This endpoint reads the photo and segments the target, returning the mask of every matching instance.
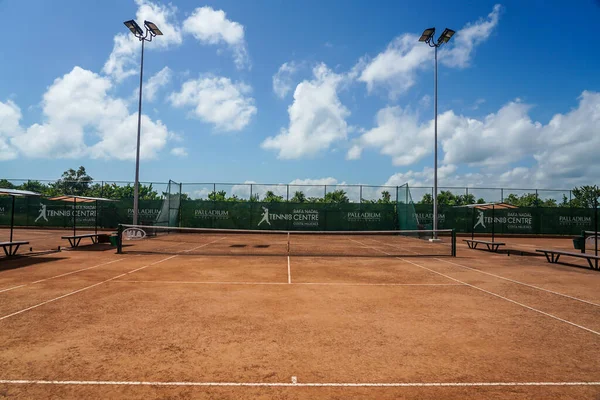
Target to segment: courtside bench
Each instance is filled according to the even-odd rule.
[[[481,240],[467,239],[463,239],[463,241],[467,242],[469,248],[474,249],[476,249],[478,244],[484,244],[486,245],[488,250],[490,251],[497,252],[500,246],[502,246],[506,244],[502,242],[494,242]]]
[[[589,265],[591,269],[599,270],[599,264],[600,256],[578,252],[574,252],[559,250],[537,249],[536,252],[544,253],[546,257],[548,262],[553,263],[558,263],[559,259],[561,255],[587,259]],[[592,264],[592,260],[594,261]]]
[[[11,256],[16,255],[17,252],[20,246],[23,245],[29,244],[29,242],[27,241],[14,241],[12,242],[0,242],[0,245],[3,249],[6,256]]]
[[[99,233],[97,234],[82,234],[76,235],[62,236],[62,239],[67,239],[72,247],[78,247],[82,239],[87,238],[91,238],[93,244],[99,243],[98,242],[100,237],[106,237],[107,241],[110,234],[106,233]]]

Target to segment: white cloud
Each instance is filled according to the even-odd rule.
[[[183,23],[183,32],[193,35],[196,39],[205,44],[216,45],[225,44],[233,51],[235,64],[240,69],[249,64],[249,60],[244,35],[244,27],[240,23],[227,19],[225,11],[219,10],[215,10],[210,7],[207,6],[196,9]]]
[[[172,70],[168,67],[164,67],[164,68],[151,77],[143,87],[143,96],[145,100],[151,102],[155,100],[158,91],[165,86],[171,81],[172,77]]]
[[[303,81],[297,87],[294,93],[294,102],[288,109],[290,119],[289,128],[282,128],[280,133],[276,136],[267,138],[260,146],[264,149],[277,151],[279,159],[297,159],[302,157],[314,155],[321,151],[326,150],[335,142],[346,139],[348,131],[348,125],[345,119],[350,115],[350,111],[341,103],[337,93],[338,88],[346,77],[335,73],[328,69],[326,65],[320,64],[313,69],[314,79],[310,81]]]
[[[597,162],[597,150],[600,146],[600,136],[596,134],[600,119],[600,93],[584,91],[580,97],[578,106],[565,114],[556,114],[546,125],[532,121],[527,114],[531,106],[516,102],[508,103],[497,112],[479,120],[456,115],[452,112],[444,113],[445,119],[440,123],[443,153],[442,162],[438,172],[444,186],[565,188],[592,183],[600,179],[600,166]],[[387,182],[393,185],[399,185],[407,182],[414,186],[433,186],[433,173],[430,167],[421,171],[409,171],[393,175]],[[455,176],[456,166],[471,167],[471,171]],[[384,136],[379,134],[379,147],[387,145],[390,141],[383,140]],[[426,129],[432,131],[431,122]]]
[[[371,91],[376,87],[380,86],[387,89],[390,97],[394,98],[410,89],[416,83],[416,75],[419,70],[432,67],[433,61],[432,50],[428,45],[418,41],[419,36],[407,33],[396,38],[389,44],[385,50],[369,61],[364,58],[358,62],[360,73],[358,80],[367,84],[367,89]],[[468,66],[475,47],[489,38],[491,33],[498,23],[500,6],[496,5],[486,20],[480,20],[472,24],[468,24],[462,29],[457,32],[450,44],[450,48],[442,48],[439,54],[439,61],[450,67],[463,68]]]
[[[377,126],[367,131],[356,140],[347,154],[347,159],[359,159],[363,149],[370,147],[379,148],[382,154],[391,156],[394,165],[409,165],[420,160],[430,152],[433,135],[429,130],[418,122],[418,115],[397,106],[383,108],[377,113],[376,120]]]
[[[178,157],[186,157],[188,154],[187,149],[183,147],[178,147],[171,149],[171,154]]]
[[[273,90],[278,97],[283,98],[291,91],[293,83],[292,79],[293,75],[298,71],[298,67],[296,63],[292,61],[281,65],[277,73],[272,77],[273,85]]]
[[[175,15],[177,10],[173,5],[161,5],[145,0],[135,0],[138,7],[136,15],[136,22],[145,30],[143,26],[143,21],[147,20],[151,21],[157,25],[164,34],[153,39],[151,43],[145,43],[146,49],[165,49],[174,46],[180,45],[183,41],[181,32],[175,19]],[[113,78],[118,82],[123,80],[130,76],[139,73],[139,54],[141,50],[141,42],[129,32],[123,32],[115,35],[113,49],[103,68],[103,72]]]
[[[215,125],[218,130],[227,131],[240,131],[248,125],[257,111],[254,99],[250,97],[251,87],[243,83],[233,83],[229,78],[213,76],[208,76],[200,79],[187,81],[182,86],[181,91],[172,93],[169,98],[173,106],[177,107],[190,106],[194,107],[192,115],[204,121]]]
[[[439,55],[440,62],[449,67],[465,68],[469,66],[473,53],[475,47],[488,39],[494,29],[498,25],[501,8],[500,4],[496,4],[490,14],[488,14],[487,19],[481,19],[475,23],[468,24],[459,31],[456,34],[452,39],[449,47],[441,49]]]
[[[87,156],[98,158],[134,159],[136,145],[137,113],[129,114],[125,101],[108,95],[113,86],[111,80],[76,66],[71,72],[55,80],[44,95],[42,103],[45,122],[33,124],[21,133],[12,137],[11,142],[23,155],[34,158],[71,158]],[[143,114],[142,118],[141,159],[153,158],[165,146],[169,133],[166,127],[159,121],[155,122]]]
[[[0,161],[3,161],[13,159],[17,157],[17,151],[10,143],[10,138],[21,133],[20,120],[22,116],[20,109],[13,101],[9,100],[6,103],[0,102]]]

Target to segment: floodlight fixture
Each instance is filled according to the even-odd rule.
[[[425,30],[419,39],[420,42],[426,42],[430,41],[433,36],[435,32],[435,28],[429,28]]]
[[[446,28],[443,32],[438,41],[442,43],[447,43],[455,33],[455,31],[450,29]]]
[[[125,22],[124,23],[126,27],[137,37],[143,37],[144,33],[140,26],[137,24],[135,20],[130,20]]]
[[[152,36],[163,35],[163,34],[157,26],[152,22],[148,21],[144,21],[144,24],[147,29],[151,32]]]

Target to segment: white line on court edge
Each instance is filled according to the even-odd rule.
[[[44,305],[61,299],[84,291],[100,285],[107,282],[114,280],[120,277],[125,276],[132,273],[148,267],[162,262],[168,260],[177,256],[178,255],[174,255],[169,257],[136,269],[116,276],[108,279],[68,293],[60,296],[29,307],[13,313],[0,317],[0,321],[8,318],[25,312],[39,307]]]
[[[52,385],[95,385],[118,386],[193,386],[206,387],[210,386],[239,387],[384,387],[479,387],[502,386],[600,386],[600,382],[525,382],[413,382],[381,383],[356,382],[342,383],[329,383],[325,382],[321,383],[301,383],[296,381],[292,377],[292,382],[193,382],[187,381],[183,382],[145,381],[80,381],[40,380],[0,380],[0,384],[29,384]]]
[[[578,298],[561,293],[546,289],[533,285],[511,279],[470,267],[446,260],[437,258],[434,259],[440,261],[464,268],[478,272],[512,282],[518,284],[530,287],[538,290],[543,291],[574,300],[582,302],[588,304],[600,307],[600,304]],[[382,242],[372,239],[368,239],[378,243],[396,248],[396,246]],[[416,252],[410,251],[416,254],[421,254]]]
[[[435,260],[441,261],[447,263],[464,268],[502,279],[518,284],[530,287],[538,290],[543,291],[574,300],[582,302],[588,304],[600,307],[600,304],[578,298],[571,296],[558,292],[543,288],[533,285],[518,281],[498,275],[487,272],[474,268],[470,267],[443,259],[435,258]],[[388,246],[396,247],[395,246],[382,242],[377,241],[373,239],[369,239],[371,240]],[[421,254],[413,251],[412,252],[416,254]]]
[[[36,281],[6,289],[0,290],[0,293],[8,291],[22,287],[39,283],[49,280],[69,275],[84,271],[95,268],[105,265],[111,264],[116,262],[124,260],[124,258],[120,259],[119,259],[108,262],[102,263],[94,266],[88,267],[74,271],[69,272],[54,276],[46,278]]]
[[[291,270],[290,261],[290,257],[288,254],[287,258],[288,276],[288,284],[290,284],[292,283],[291,278]]]
[[[502,299],[547,316],[557,320],[571,325],[594,334],[600,336],[600,332],[595,331],[589,328],[576,324],[572,322],[534,308],[492,292],[468,283],[431,269],[402,258],[400,257],[395,257],[398,259],[416,266],[437,274],[443,276],[447,278],[491,295]],[[373,247],[375,249],[385,254],[391,254],[381,250],[377,249]]]
[[[524,304],[492,292],[449,276],[417,264],[405,259],[399,258],[404,261],[438,274],[446,277],[457,282],[463,283],[463,284],[478,290],[489,294],[528,309],[534,311],[552,318],[557,320],[571,325],[600,336],[600,332],[598,332],[583,326],[561,318],[557,316],[547,313]]]
[[[303,285],[326,286],[464,286],[463,284],[457,283],[370,283],[332,282],[321,283],[319,282],[297,282],[293,283],[275,282],[250,282],[228,281],[171,281],[149,280],[118,280],[117,283],[146,283],[169,284],[187,284],[210,285],[290,285]]]
[[[547,292],[568,298],[595,306],[600,307],[600,304],[578,298],[561,293],[550,290],[533,285],[518,281],[498,275],[487,272],[474,268],[463,265],[449,261],[441,259],[436,258],[436,260],[451,264],[457,266],[478,272],[484,274],[496,277],[497,278],[509,281],[518,284],[530,287],[539,290]]]

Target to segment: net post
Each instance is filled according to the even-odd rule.
[[[454,229],[452,229],[452,234],[451,232],[452,238],[452,257],[456,257],[456,230]]]
[[[122,224],[120,224],[118,225],[117,234],[117,254],[122,254],[122,240],[123,228]]]

